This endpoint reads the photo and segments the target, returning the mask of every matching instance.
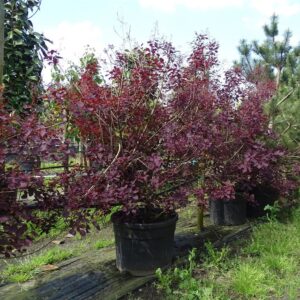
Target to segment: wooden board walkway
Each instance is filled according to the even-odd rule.
[[[79,300],[96,299],[115,300],[142,286],[148,282],[153,280],[154,276],[141,277],[134,277],[128,274],[123,274],[119,273],[115,266],[115,247],[108,247],[100,250],[93,250],[78,257],[67,260],[56,265],[60,268],[49,273],[39,274],[36,279],[20,284],[14,283],[0,284],[0,299],[7,300],[68,300]],[[174,265],[180,263],[187,254],[190,249],[195,248],[201,249],[206,241],[210,240],[217,247],[238,238],[242,234],[249,230],[251,226],[247,225],[232,227],[220,227],[208,226],[202,233],[185,232],[177,233],[175,239],[175,249],[176,257],[174,261]]]

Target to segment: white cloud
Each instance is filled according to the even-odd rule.
[[[170,12],[174,11],[178,6],[188,7],[187,8],[200,10],[219,9],[221,9],[227,7],[238,6],[242,4],[244,0],[139,0],[140,5],[141,5],[147,8],[152,8],[165,11]]]
[[[69,22],[65,21],[52,28],[45,29],[44,33],[46,37],[53,41],[53,44],[49,48],[53,49],[58,51],[60,55],[63,58],[60,63],[65,68],[68,62],[73,62],[78,64],[79,58],[83,55],[85,51],[87,46],[89,46],[94,49],[95,49],[96,53],[100,53],[101,49],[103,48],[103,44],[101,42],[102,34],[100,28],[89,21],[75,22]],[[45,68],[43,76],[45,81],[48,82],[50,81],[50,72],[49,68]]]
[[[99,50],[102,45],[101,42],[101,32],[100,28],[94,25],[89,21],[84,21],[76,23],[67,22],[63,22],[57,25],[56,27],[45,30],[45,34],[49,39],[53,41],[53,48],[59,51],[61,55],[64,59],[72,61],[77,61],[84,52],[87,45],[88,45],[97,50]]]
[[[299,34],[295,35],[292,35],[291,40],[291,45],[294,46],[299,46],[300,44]]]
[[[265,16],[259,15],[251,15],[249,16],[245,16],[241,18],[241,20],[243,23],[244,27],[247,31],[249,33],[253,33],[256,35],[257,35],[257,31],[263,32],[262,31],[263,26],[267,23],[269,23],[269,19]],[[267,16],[270,17],[271,15]]]
[[[291,16],[300,13],[300,5],[299,0],[251,0],[250,5],[250,6],[256,10],[260,13],[266,16],[269,16],[275,13],[276,14],[282,16]]]
[[[190,9],[205,10],[218,9],[222,9],[228,7],[240,7],[244,6],[245,9],[250,7],[262,15],[269,16],[275,13],[285,16],[289,16],[294,15],[300,12],[300,5],[299,0],[138,0],[140,5],[147,8],[151,8],[167,12],[171,12],[175,11],[179,7],[185,7]]]

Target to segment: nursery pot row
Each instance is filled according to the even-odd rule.
[[[267,185],[257,185],[252,191],[254,198],[253,202],[246,201],[240,194],[236,194],[236,199],[227,201],[225,200],[214,200],[210,201],[210,217],[213,224],[218,225],[238,225],[242,224],[246,222],[246,218],[255,218],[264,216],[267,213],[264,209],[266,205],[273,205],[275,201],[279,198],[279,191],[275,188],[271,186]]]
[[[174,234],[178,215],[175,213],[163,221],[155,223],[148,223],[144,224],[138,223],[131,223],[123,222],[120,217],[120,213],[115,213],[112,218],[115,236],[116,250],[116,265],[120,272],[128,272],[135,276],[144,276],[154,274],[157,268],[162,268],[171,264],[173,256],[174,246]]]

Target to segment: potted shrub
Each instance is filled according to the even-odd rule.
[[[177,219],[176,208],[184,205],[187,198],[183,185],[189,179],[184,177],[184,165],[166,148],[166,129],[174,117],[166,105],[163,91],[168,90],[176,83],[178,72],[177,59],[174,48],[168,43],[159,41],[151,41],[146,48],[141,46],[129,51],[115,53],[115,62],[107,81],[94,80],[99,74],[98,62],[92,59],[74,85],[52,87],[51,92],[52,99],[67,106],[72,126],[78,128],[80,137],[85,143],[85,154],[91,163],[82,168],[78,167],[61,174],[59,184],[67,188],[61,196],[65,207],[71,213],[75,211],[80,215],[73,223],[73,228],[84,234],[89,226],[87,220],[92,218],[85,208],[95,207],[103,213],[108,213],[114,206],[119,206],[120,210],[112,216],[114,227],[116,244],[117,266],[120,271],[127,271],[134,275],[142,275],[153,274],[157,268],[169,265],[172,260],[175,226]]]
[[[227,85],[230,87],[241,88],[238,97],[239,104],[231,114],[231,121],[228,125],[227,135],[230,142],[224,146],[222,160],[218,160],[218,165],[213,172],[213,179],[207,185],[208,193],[211,200],[210,210],[212,222],[217,225],[238,225],[246,222],[246,203],[253,203],[253,192],[260,186],[262,182],[267,182],[274,185],[284,178],[281,173],[282,158],[284,154],[282,147],[278,146],[277,137],[269,126],[269,119],[264,110],[264,106],[274,93],[275,84],[271,81],[260,82],[256,85],[247,85],[241,73],[236,72],[235,81],[237,85]],[[221,193],[213,187],[216,185],[222,190],[227,189],[227,193]],[[230,91],[227,96],[233,95]]]
[[[190,191],[198,201],[199,206],[206,205],[210,198],[211,218],[215,224],[238,225],[246,222],[246,202],[250,199],[252,188],[264,179],[277,177],[283,151],[277,144],[276,137],[270,128],[268,116],[264,112],[264,104],[274,95],[275,85],[273,81],[260,82],[256,85],[249,84],[239,69],[235,68],[228,70],[225,74],[224,84],[220,82],[217,70],[218,63],[217,56],[218,45],[214,42],[208,40],[206,36],[198,35],[193,44],[193,53],[189,56],[187,66],[182,69],[182,80],[175,90],[175,94],[170,103],[170,107],[181,117],[179,125],[176,121],[171,134],[174,143],[173,148],[178,158],[189,157],[190,162],[195,162],[198,174],[201,178],[199,185]]]
[[[224,201],[226,201],[226,207],[230,208],[231,200],[235,199],[235,183],[241,172],[236,168],[231,168],[232,161],[236,162],[234,153],[239,154],[242,143],[240,139],[242,136],[237,125],[238,118],[237,103],[242,99],[248,97],[244,78],[238,69],[230,69],[225,74],[225,82],[220,81],[217,55],[218,51],[217,43],[208,39],[206,35],[197,35],[192,45],[193,49],[192,53],[188,58],[188,64],[182,70],[182,81],[175,91],[174,97],[170,103],[171,108],[180,116],[180,123],[175,125],[171,134],[173,143],[172,145],[178,158],[189,157],[189,161],[193,162],[193,166],[197,169],[195,173],[199,179],[190,192],[201,209],[210,202],[211,217],[216,224],[224,224]],[[229,175],[230,171],[234,173]],[[216,201],[207,201],[211,199]]]
[[[227,127],[226,113],[219,113],[222,107],[232,111],[227,98],[220,102],[217,93],[222,91],[216,77],[212,77],[217,61],[217,43],[209,41],[207,37],[198,35],[193,44],[193,49],[186,66],[182,66],[175,50],[169,43],[155,40],[148,43],[147,47],[140,46],[130,51],[115,52],[116,59],[110,72],[105,76],[100,76],[98,62],[93,59],[75,82],[66,86],[57,84],[50,91],[51,98],[58,103],[66,105],[72,127],[78,129],[81,140],[85,141],[86,155],[91,163],[82,168],[78,167],[61,175],[59,183],[62,187],[67,187],[61,201],[69,212],[76,211],[77,220],[73,224],[73,228],[84,234],[89,228],[88,221],[92,217],[85,208],[96,207],[103,213],[107,213],[115,206],[120,206],[120,211],[112,216],[116,238],[117,266],[121,271],[128,271],[135,275],[153,274],[156,268],[167,266],[172,260],[174,233],[177,217],[176,208],[186,204],[190,195],[194,196],[200,206],[206,205],[207,200],[203,192],[203,187],[196,183],[209,173],[214,161],[222,158],[221,145],[226,141],[226,135],[221,132]]]
[[[92,163],[68,171],[62,174],[58,183],[64,190],[60,201],[69,214],[76,213],[73,223],[73,228],[84,234],[89,228],[92,213],[86,208],[95,207],[103,213],[108,213],[112,207],[119,206],[121,210],[112,217],[116,237],[117,265],[121,271],[128,271],[136,275],[143,275],[153,273],[157,267],[164,267],[172,261],[172,244],[177,217],[175,212],[176,208],[186,204],[188,196],[192,194],[200,207],[207,204],[207,194],[215,199],[232,200],[235,194],[235,182],[239,180],[240,168],[245,151],[241,152],[239,138],[245,143],[253,140],[251,131],[243,132],[236,124],[242,117],[232,103],[238,100],[243,92],[236,80],[237,72],[228,72],[226,84],[220,84],[214,72],[217,65],[217,43],[208,41],[207,37],[198,35],[193,44],[193,49],[186,66],[182,67],[174,49],[169,43],[158,41],[150,41],[147,47],[140,46],[131,51],[117,52],[114,64],[109,74],[101,77],[97,60],[92,59],[77,80],[66,86],[58,84],[50,89],[50,98],[59,104],[63,103],[69,114],[69,121],[73,128],[77,128],[80,138],[85,144],[87,158]],[[226,176],[226,167],[230,167],[233,178]],[[230,156],[236,152],[239,159]],[[202,184],[192,184],[202,180]]]

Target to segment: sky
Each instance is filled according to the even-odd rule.
[[[51,48],[58,50],[63,58],[63,62],[71,61],[77,63],[88,45],[95,49],[100,56],[104,48],[112,44],[118,47],[129,47],[123,43],[129,33],[133,41],[144,44],[155,33],[165,37],[184,53],[188,53],[190,43],[193,39],[195,32],[206,33],[220,44],[219,54],[220,60],[225,65],[230,65],[234,59],[239,59],[237,47],[243,37],[249,41],[256,40],[263,40],[263,25],[269,22],[270,16],[275,13],[279,16],[279,28],[281,35],[288,27],[293,33],[292,41],[293,45],[298,45],[300,41],[300,0],[43,0],[40,9],[34,16],[32,20],[36,31],[40,32],[53,41]]]

